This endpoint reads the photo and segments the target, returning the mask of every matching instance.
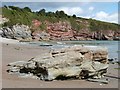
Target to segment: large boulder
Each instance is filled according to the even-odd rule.
[[[38,77],[39,79],[44,80],[64,79],[73,78],[77,79],[94,78],[100,78],[104,76],[106,74],[108,66],[108,56],[107,49],[103,47],[97,47],[79,46],[71,46],[73,47],[61,48],[63,49],[52,50],[51,52],[42,54],[39,56],[33,57],[27,62],[22,61],[11,63],[8,65],[13,67],[9,69],[8,72],[17,73],[24,73],[28,74],[32,73],[33,75]]]

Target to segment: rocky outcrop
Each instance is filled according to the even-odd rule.
[[[15,25],[11,27],[4,27],[1,29],[2,33],[1,36],[6,38],[13,39],[22,40],[26,40],[30,41],[32,39],[31,34],[30,28],[28,26],[24,25]]]
[[[92,38],[96,40],[113,40],[115,35],[115,31],[109,30],[104,31],[100,30],[102,31],[94,31],[92,34]]]
[[[11,68],[7,70],[10,73],[17,73],[22,74],[20,73],[28,74],[26,75],[32,74],[32,76],[36,76],[38,79],[45,80],[63,79],[67,79],[71,78],[78,79],[82,79],[93,78],[91,79],[99,78],[103,77],[106,74],[108,66],[108,53],[106,48],[101,47],[97,47],[79,46],[73,46],[71,47],[60,49],[50,51],[52,52],[42,54],[39,56],[38,56],[31,58],[28,62],[20,61],[7,64],[9,65],[7,66],[11,66]]]
[[[50,23],[48,24],[47,27],[48,32],[50,36],[50,39],[53,40],[69,40],[74,39],[73,35],[74,37],[74,32],[71,27],[70,23],[66,21],[67,22],[61,22],[61,21],[57,23],[52,23],[54,24]]]
[[[120,31],[116,31],[114,35],[114,38],[112,39],[116,40],[120,40]]]
[[[42,40],[46,41],[50,40],[50,35],[44,31],[34,31],[32,34],[32,39],[39,41]]]

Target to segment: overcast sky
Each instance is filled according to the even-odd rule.
[[[39,10],[44,8],[45,9],[47,10],[45,11],[50,11],[55,12],[56,10],[60,10],[58,11],[62,10],[69,15],[77,14],[75,15],[86,18],[93,18],[98,20],[110,22],[114,23],[118,23],[118,2],[2,2],[2,5],[8,5],[6,6],[10,5],[14,6],[23,7],[21,8],[28,6],[26,7],[30,7],[32,10],[33,11],[39,11]]]

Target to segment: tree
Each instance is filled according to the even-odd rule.
[[[41,9],[38,13],[38,14],[43,15],[45,15],[45,9]]]
[[[16,10],[17,11],[21,10],[19,7],[11,6],[8,7],[12,9],[12,10]]]
[[[52,17],[56,16],[55,15],[55,13],[53,12],[47,12],[46,15]]]
[[[26,11],[31,12],[31,9],[28,7],[24,7],[24,11],[25,9]]]
[[[4,5],[5,8],[8,8],[6,7],[8,6]]]
[[[56,15],[60,18],[63,18],[67,16],[64,12],[65,11],[56,11]]]
[[[76,15],[74,13],[72,17],[75,18],[76,18]]]

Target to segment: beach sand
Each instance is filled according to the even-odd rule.
[[[21,45],[11,43],[7,44],[6,43],[2,44],[2,88],[118,88],[118,79],[117,79],[114,77],[118,77],[118,70],[113,68],[117,68],[118,65],[116,64],[110,64],[108,71],[108,73],[107,74],[111,77],[107,77],[111,80],[110,81],[108,84],[103,84],[96,82],[91,82],[83,80],[71,80],[59,81],[61,80],[57,81],[58,80],[50,81],[43,81],[30,78],[23,78],[19,77],[16,75],[11,75],[6,72],[7,68],[8,70],[7,64],[12,62],[19,61],[26,61],[33,57],[41,54],[42,53],[49,52],[50,50],[48,48],[42,47],[29,46]]]

